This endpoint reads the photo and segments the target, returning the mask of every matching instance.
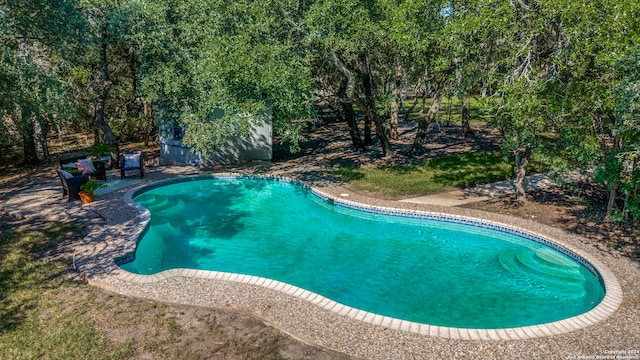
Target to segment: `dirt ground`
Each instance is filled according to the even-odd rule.
[[[86,287],[79,293],[62,295],[62,301],[70,301],[69,297],[89,297],[95,302],[109,304],[103,312],[92,317],[96,326],[115,342],[123,342],[130,338],[168,338],[155,344],[160,350],[140,350],[137,354],[146,359],[167,358],[259,359],[266,358],[307,359],[345,359],[349,357],[305,343],[249,315],[218,309],[207,309],[168,304],[158,304],[140,299],[133,299],[111,294],[102,290]],[[364,152],[354,151],[351,147],[346,124],[328,121],[316,125],[315,130],[307,134],[308,140],[301,144],[302,150],[295,154],[289,153],[287,145],[274,145],[274,159],[270,168],[299,167],[303,172],[310,167],[325,169],[321,175],[331,178],[331,170],[341,166],[368,166],[416,163],[445,153],[495,149],[499,147],[499,134],[496,129],[484,126],[474,126],[474,137],[465,140],[459,136],[459,128],[455,126],[431,126],[423,155],[408,156],[413,137],[413,123],[401,124],[401,139],[393,141],[394,155],[391,159],[381,159],[376,145]],[[606,203],[606,195],[600,187],[587,183],[583,183],[528,193],[530,200],[526,206],[519,206],[512,197],[498,198],[463,206],[526,218],[583,235],[589,241],[593,241],[601,250],[633,258],[640,258],[639,229],[601,222]],[[7,166],[5,157],[0,178],[0,201],[12,193],[41,182],[55,180],[53,172],[55,165],[32,167]],[[25,222],[2,216],[0,220],[1,229],[6,230],[16,226],[23,226]],[[143,312],[145,316],[130,316],[131,310],[135,313]],[[158,323],[168,322],[172,325],[158,327]],[[168,336],[172,327],[179,330]],[[113,317],[121,319],[114,326]],[[156,150],[152,145],[149,152],[154,154]]]

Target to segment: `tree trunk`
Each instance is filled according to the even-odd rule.
[[[415,91],[414,100],[412,104],[409,108],[409,109],[405,111],[403,117],[403,121],[408,121],[411,113],[414,111],[416,106],[417,106],[419,97],[420,97],[421,92],[420,88],[420,84],[419,83],[416,87]]]
[[[447,126],[449,126],[451,125],[451,121],[452,103],[452,99],[451,95],[448,99],[447,119],[446,122]]]
[[[340,104],[340,107],[333,102],[332,99],[326,98],[325,99],[325,103],[328,108],[329,108],[330,112],[334,114],[335,116],[335,121],[338,122],[346,122],[346,118],[343,116],[343,112],[341,109],[342,106]],[[341,91],[336,97],[339,103],[341,104],[343,99],[344,95]]]
[[[63,136],[62,126],[58,123],[57,122],[56,126],[58,141],[62,142],[62,134]]]
[[[134,97],[134,101],[137,102],[140,97],[138,94],[138,90],[137,83],[138,82],[136,74],[137,74],[138,63],[135,54],[135,52],[132,48],[131,51],[129,58],[129,66],[131,75],[131,79],[132,91]]]
[[[461,96],[461,126],[462,134],[463,138],[467,138],[471,132],[470,125],[469,99],[468,93],[464,92]]]
[[[143,110],[144,118],[149,122],[149,126],[146,135],[144,145],[146,147],[157,132],[157,128],[153,116],[153,107],[149,104],[143,101]]]
[[[610,190],[609,197],[606,210],[605,216],[603,220],[605,222],[609,222],[613,219],[611,218],[617,194],[617,191],[619,187],[619,184],[615,184]]]
[[[629,221],[629,212],[628,208],[629,200],[629,193],[626,193],[624,198],[623,209],[623,218],[625,223]]]
[[[357,150],[365,150],[365,146],[361,138],[361,136],[356,119],[355,112],[353,108],[353,103],[344,101],[341,104],[343,111],[345,119],[349,127],[349,131],[353,146]]]
[[[332,60],[337,69],[346,77],[345,93],[345,97],[347,97],[366,114],[364,115],[368,117],[373,121],[376,127],[376,133],[381,143],[382,151],[382,156],[385,157],[391,156],[391,146],[389,140],[384,131],[382,121],[378,116],[375,110],[375,104],[371,107],[355,93],[355,74],[338,58],[336,54],[332,54]]]
[[[373,144],[372,133],[372,128],[371,123],[372,125],[372,119],[369,117],[365,115],[364,122],[364,144],[368,146],[372,145]]]
[[[418,129],[415,136],[411,151],[413,155],[418,155],[422,153],[423,149],[422,144],[426,137],[428,128],[435,118],[439,109],[442,99],[442,86],[438,86],[435,91],[432,104],[429,109],[428,113],[424,116],[419,119],[418,125]]]
[[[399,138],[398,128],[399,120],[399,108],[400,98],[398,94],[395,94],[392,101],[390,109],[389,134],[389,138],[395,140]]]
[[[341,83],[338,93],[338,97],[342,110],[335,109],[337,116],[345,120],[349,128],[349,132],[354,149],[364,151],[365,149],[358,126],[354,109],[348,93],[350,84],[348,79],[344,79]]]
[[[617,191],[619,190],[620,184],[619,179],[618,182],[613,185],[610,190],[608,202],[606,212],[603,221],[610,222],[612,219],[613,208],[614,208],[617,195]],[[614,137],[613,142],[613,150],[615,151],[622,146],[621,139],[620,135]],[[606,148],[606,144],[603,144],[604,150],[608,151]]]
[[[532,154],[532,148],[528,147],[525,147],[525,151],[523,155],[519,150],[514,151],[515,159],[517,168],[516,173],[515,187],[516,201],[523,203],[527,201],[526,196],[525,182],[526,172],[526,168]]]
[[[24,156],[23,165],[36,165],[39,161],[37,151],[35,133],[34,124],[32,121],[32,114],[31,110],[27,107],[21,107],[21,113],[20,132],[22,137],[23,143],[23,152]]]
[[[112,154],[112,158],[115,158],[115,163],[119,165],[119,145],[117,139],[106,121],[104,109],[105,105],[112,83],[109,76],[107,57],[107,41],[106,28],[103,31],[103,41],[100,50],[101,72],[103,80],[103,88],[96,98],[96,103],[94,123],[96,127],[102,131],[108,144],[116,149],[115,154]]]
[[[396,65],[394,88],[393,92],[394,94],[390,110],[390,121],[389,125],[390,129],[389,136],[392,139],[397,140],[399,137],[398,131],[399,115],[399,109],[402,105],[401,93],[402,79],[402,65]]]
[[[365,116],[369,117],[373,122],[375,126],[377,136],[380,141],[381,145],[382,155],[384,157],[389,157],[392,155],[392,151],[390,142],[385,132],[383,127],[382,120],[375,111],[375,108],[370,108],[363,99],[356,96],[355,95],[354,102],[365,114]]]
[[[48,163],[50,156],[48,145],[48,127],[46,122],[39,118],[34,124],[34,131],[36,135],[36,142],[42,150],[43,156],[43,160]]]
[[[631,196],[632,199],[637,199],[639,191],[638,183],[636,180],[634,187],[633,193]],[[637,169],[638,162],[638,158],[634,158],[633,163],[633,168],[632,173],[635,173]],[[636,215],[634,218],[637,222],[638,219],[637,216],[637,212]]]
[[[373,94],[373,81],[371,75],[369,60],[367,55],[364,54],[359,57],[358,67],[362,80],[363,89],[365,98],[366,107],[375,110],[375,102]],[[373,144],[371,124],[375,122],[373,118],[365,111],[364,134],[364,142],[365,146]],[[375,133],[378,133],[377,128]]]

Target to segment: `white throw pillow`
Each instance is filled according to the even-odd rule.
[[[124,154],[124,167],[127,168],[136,168],[140,167],[140,154]]]

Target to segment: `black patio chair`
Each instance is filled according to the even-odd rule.
[[[121,179],[124,179],[126,171],[130,171],[135,170],[139,171],[141,180],[144,176],[144,157],[142,151],[126,151],[121,158],[120,170],[121,174]]]
[[[63,198],[68,196],[68,201],[72,201],[80,199],[78,194],[81,186],[89,181],[90,177],[89,175],[73,175],[63,170],[56,170],[61,182],[63,189]]]

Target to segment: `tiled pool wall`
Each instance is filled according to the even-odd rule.
[[[591,272],[598,280],[602,287],[606,290],[605,282],[599,271],[588,261],[578,254],[540,235],[512,227],[471,218],[413,210],[409,210],[381,207],[357,203],[331,196],[302,182],[285,177],[249,174],[244,175],[224,174],[211,174],[169,179],[143,186],[135,190],[131,195],[131,200],[144,192],[167,185],[176,183],[212,179],[253,179],[277,181],[296,185],[308,191],[331,205],[376,214],[446,222],[474,226],[515,235],[550,247],[575,260]],[[129,253],[116,259],[116,264],[119,266],[135,260],[135,253]],[[148,221],[141,232],[137,236],[137,243],[144,235],[149,227]]]

